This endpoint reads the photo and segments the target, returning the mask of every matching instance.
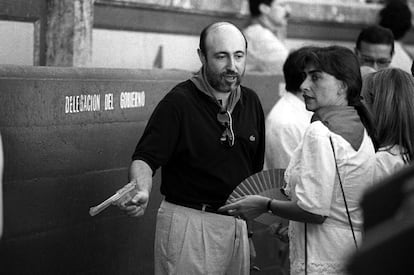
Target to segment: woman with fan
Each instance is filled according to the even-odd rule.
[[[287,185],[285,190],[292,200],[286,201],[278,200],[256,195],[246,196],[220,209],[247,219],[253,219],[267,211],[290,220],[289,226],[291,274],[340,274],[344,272],[344,263],[348,254],[354,251],[360,241],[362,232],[362,215],[359,201],[366,188],[373,184],[373,169],[372,160],[375,153],[374,144],[370,136],[373,136],[373,125],[368,111],[360,101],[360,94],[362,83],[358,60],[351,50],[340,46],[316,47],[307,53],[301,61],[305,78],[301,85],[307,110],[314,112],[310,125],[306,131],[302,142],[294,153],[285,174]]]

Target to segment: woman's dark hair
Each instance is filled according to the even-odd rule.
[[[353,107],[357,110],[358,114],[368,133],[373,140],[376,147],[375,136],[375,130],[371,115],[367,108],[362,104],[361,99],[362,78],[360,71],[360,65],[356,56],[350,49],[340,46],[330,46],[328,47],[315,47],[314,50],[308,52],[304,60],[303,65],[307,66],[312,65],[317,69],[327,73],[333,76],[344,83],[347,88],[347,95],[348,105]]]
[[[294,94],[298,93],[300,91],[300,87],[304,80],[303,70],[304,64],[303,65],[304,60],[309,52],[316,48],[313,46],[306,46],[295,50],[290,53],[284,63],[283,68],[283,72],[286,85],[285,86],[286,91],[290,92]]]

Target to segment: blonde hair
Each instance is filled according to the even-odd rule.
[[[405,150],[402,156],[403,160],[407,163],[413,159],[414,153],[414,80],[413,76],[398,68],[389,68],[377,72],[369,74],[364,77],[362,92],[363,99],[373,114],[375,129],[375,137],[377,144],[381,147],[391,147],[395,145],[401,145]]]

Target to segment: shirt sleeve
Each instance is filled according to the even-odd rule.
[[[179,106],[173,102],[177,102],[173,95],[167,94],[167,96],[161,100],[154,110],[149,120],[142,136],[137,145],[134,153],[132,157],[133,160],[143,160],[150,166],[153,172],[168,161],[173,152],[179,136],[180,122],[180,117]]]
[[[334,189],[336,173],[336,167],[332,149],[329,138],[329,134],[321,134],[315,133],[315,127],[310,127],[304,136],[300,158],[301,158],[298,181],[295,186],[295,194],[298,206],[304,210],[312,213],[324,216],[329,216]]]

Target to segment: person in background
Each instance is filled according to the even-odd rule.
[[[390,30],[377,25],[371,25],[361,30],[356,40],[355,53],[360,61],[361,69],[365,67],[370,67],[377,71],[386,68],[390,66],[394,53],[394,38],[392,33]],[[365,72],[366,70],[362,71]]]
[[[365,77],[361,95],[372,113],[376,127],[375,139],[380,147],[375,155],[375,170],[374,179],[378,181],[396,172],[411,162],[414,155],[414,78],[409,73],[397,68],[391,68],[370,74]]]
[[[411,20],[412,16],[410,8],[405,1],[397,0],[387,1],[385,5],[380,11],[378,15],[378,24],[383,27],[391,30],[393,34],[395,40],[394,47],[395,48],[394,53],[395,52],[391,63],[391,67],[395,67],[400,68],[409,73],[411,66],[413,60],[404,48],[402,40],[406,34],[411,28],[412,24]]]
[[[301,141],[306,129],[309,125],[313,113],[307,110],[304,103],[303,92],[299,89],[304,79],[303,76],[303,68],[300,67],[301,60],[312,47],[302,47],[290,53],[283,66],[283,72],[286,85],[285,86],[286,91],[270,111],[266,119],[266,138],[265,169],[286,169],[288,165],[293,152]]]
[[[247,27],[243,30],[245,36],[249,44],[246,62],[246,69],[249,73],[253,71],[274,74],[281,74],[283,65],[288,55],[289,51],[284,42],[284,32],[287,26],[287,21],[290,11],[284,0],[250,0],[249,3],[251,17],[251,21]]]
[[[264,158],[265,136],[265,123],[263,110],[257,94],[249,88],[240,85],[245,69],[247,42],[241,31],[235,25],[225,22],[217,22],[208,26],[201,32],[198,53],[202,66],[198,74],[174,87],[159,103],[152,114],[134,152],[130,169],[130,183],[136,184],[136,189],[118,201],[119,208],[131,216],[139,217],[143,215],[147,206],[152,186],[152,177],[158,168],[162,166],[161,192],[165,197],[158,211],[154,246],[155,274],[249,274],[249,246],[246,221],[217,211],[219,207],[223,206],[234,188],[247,177],[262,170]]]
[[[3,175],[4,163],[3,148],[1,134],[0,135],[0,239],[1,239],[3,231],[3,191]]]
[[[342,274],[347,256],[354,251],[362,236],[362,216],[359,201],[365,189],[372,185],[373,167],[371,160],[375,153],[374,143],[370,137],[375,133],[368,109],[359,101],[362,83],[358,60],[351,50],[338,46],[316,48],[308,53],[303,63],[304,72],[306,76],[301,88],[304,94],[306,108],[314,113],[311,124],[307,129],[300,145],[293,155],[285,174],[285,179],[288,185],[285,190],[291,197],[290,201],[277,200],[257,195],[246,196],[231,204],[224,206],[219,210],[251,219],[269,211],[276,215],[291,220],[289,225],[290,247],[290,270],[292,274]]]
[[[301,60],[311,48],[309,47],[304,47],[299,49],[292,51],[287,58],[283,66],[283,72],[286,85],[285,86],[286,91],[270,111],[266,119],[266,143],[264,169],[286,169],[288,165],[293,152],[301,141],[306,129],[309,125],[313,113],[306,110],[302,91],[300,90],[300,86],[303,81],[303,70],[300,66]],[[282,266],[285,265],[284,269],[288,270],[288,245],[282,242],[288,242],[287,229],[288,220],[283,222],[270,225],[270,231],[280,239],[276,244],[279,248]]]

